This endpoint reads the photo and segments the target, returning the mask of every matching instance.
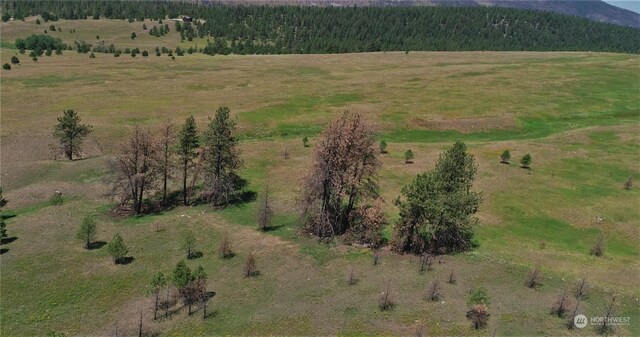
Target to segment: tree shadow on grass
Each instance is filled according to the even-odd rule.
[[[91,242],[88,248],[90,250],[94,250],[99,249],[105,245],[108,244],[104,241],[93,241],[95,242]]]
[[[0,255],[4,254],[10,251],[8,250],[10,249],[5,248],[1,248],[3,249],[0,249]]]
[[[8,214],[3,212],[3,214],[0,214],[0,218],[2,218],[4,220],[12,218],[17,216],[16,214],[12,213],[8,213]]]
[[[286,226],[282,225],[274,225],[276,226],[272,226],[262,229],[263,232],[270,232],[277,231],[282,228]]]
[[[132,263],[135,259],[134,257],[130,256],[128,257],[124,257],[116,260],[116,264],[125,265]]]
[[[203,255],[204,254],[200,251],[194,251],[186,258],[190,260],[201,258]]]
[[[0,240],[0,244],[8,244],[13,242],[17,240],[19,238],[15,237],[7,237],[9,238],[4,238]]]

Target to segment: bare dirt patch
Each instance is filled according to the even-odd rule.
[[[487,117],[469,118],[443,119],[431,119],[427,120],[420,118],[415,118],[411,119],[411,125],[418,126],[429,130],[450,131],[455,131],[463,133],[470,133],[482,131],[499,130],[506,130],[515,129],[516,126],[515,119],[512,114],[506,114],[504,115]]]

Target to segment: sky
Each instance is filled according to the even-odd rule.
[[[637,13],[640,13],[640,0],[603,0],[606,2],[612,5],[626,9],[633,11]]]

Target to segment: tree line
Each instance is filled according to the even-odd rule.
[[[2,1],[2,14],[9,13],[16,20],[31,15],[41,15],[49,20],[65,19],[70,20],[93,18],[123,19],[134,20],[176,18],[185,15],[200,19],[184,26],[180,32],[183,38],[206,37],[211,40],[204,52],[211,54],[230,54],[342,53],[386,51],[457,51],[476,50],[517,51],[598,51],[640,53],[640,30],[556,13],[496,7],[353,7],[261,6],[206,6],[193,3],[166,1],[133,2],[104,0],[100,1]]]

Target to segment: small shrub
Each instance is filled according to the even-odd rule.
[[[255,257],[253,253],[250,253],[245,263],[244,268],[244,276],[247,277],[253,277],[258,275],[259,273],[257,269]]]
[[[3,69],[8,70],[9,70],[11,69],[11,65],[8,63],[6,63],[2,65]]]
[[[131,39],[132,40],[133,40],[137,37],[135,32],[132,32],[130,37]]]
[[[491,303],[490,302],[486,289],[483,287],[479,286],[469,291],[468,300],[467,304],[471,306],[478,304],[482,304],[487,306]]]
[[[501,159],[501,163],[508,164],[511,157],[510,151],[507,149],[503,151],[500,157]]]
[[[605,250],[604,243],[604,238],[602,234],[600,234],[597,239],[590,251],[590,254],[596,256],[600,256],[604,255],[604,248]]]
[[[285,160],[288,160],[290,158],[290,154],[288,148],[285,148],[284,153],[283,151],[283,156]]]
[[[36,19],[35,23],[37,24],[35,25],[40,25],[41,23],[40,19]]]
[[[630,190],[633,186],[633,184],[632,177],[630,177],[625,181],[624,185],[624,189],[626,190]]]
[[[543,275],[541,271],[540,265],[536,265],[534,269],[529,275],[525,283],[526,286],[533,289],[540,287],[542,284],[544,276]]]
[[[19,57],[13,56],[11,58],[11,63],[14,64],[19,64],[20,62],[18,58]]]
[[[229,237],[225,236],[219,248],[219,256],[224,259],[228,259],[233,257],[235,254],[232,249],[231,243]]]
[[[523,168],[530,168],[530,163],[531,165],[532,158],[530,154],[525,154],[520,161],[522,169]]]
[[[309,147],[309,142],[308,137],[304,136],[302,140],[304,148],[305,147]]]
[[[53,195],[50,197],[49,201],[51,205],[57,206],[63,204],[64,200],[61,192],[57,191],[55,191]]]
[[[92,52],[89,57],[91,58],[95,58],[95,56],[93,52]]]
[[[413,162],[414,157],[415,157],[413,152],[409,148],[404,154],[405,162],[406,164],[410,163],[414,163]]]
[[[476,304],[467,312],[466,316],[472,323],[475,329],[477,330],[485,327],[488,322],[490,315],[487,308],[485,304]]]
[[[392,310],[395,305],[395,303],[393,300],[391,296],[390,289],[390,280],[387,284],[386,291],[383,292],[379,300],[379,309],[382,311]]]
[[[380,153],[384,154],[387,153],[387,144],[385,140],[381,140],[379,146],[380,149]]]
[[[142,56],[144,57],[148,57],[148,55],[149,55],[147,51],[146,50],[142,52]]]
[[[442,296],[441,292],[441,288],[440,284],[438,280],[434,280],[427,289],[426,298],[427,299],[431,301],[438,301],[441,297]]]

